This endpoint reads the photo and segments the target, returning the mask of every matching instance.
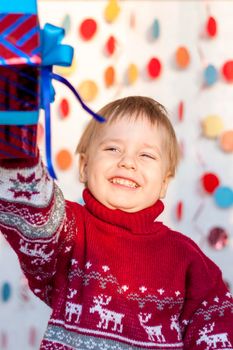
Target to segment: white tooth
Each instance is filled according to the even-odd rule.
[[[118,184],[133,188],[136,188],[137,186],[137,184],[129,180],[117,178],[113,178],[115,179],[112,179],[112,181],[114,184]]]

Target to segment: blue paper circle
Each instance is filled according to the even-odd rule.
[[[159,37],[160,33],[160,27],[158,19],[156,19],[153,21],[152,30],[152,35],[153,39],[157,39]]]
[[[61,28],[62,26],[65,30],[65,31],[67,35],[70,31],[71,27],[71,22],[70,15],[66,14],[63,19],[62,21]]]
[[[219,186],[216,190],[213,195],[214,197],[214,199],[217,205],[222,208],[228,208],[233,205],[233,190],[229,187],[223,186]]]
[[[205,68],[204,73],[204,79],[206,84],[208,85],[212,85],[217,81],[218,77],[218,73],[216,68],[211,64],[210,64]]]
[[[8,282],[4,282],[6,283],[3,283],[1,290],[1,294],[2,300],[3,302],[7,302],[10,299],[11,295],[11,287],[9,283]]]

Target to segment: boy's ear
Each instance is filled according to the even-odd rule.
[[[81,183],[86,183],[87,181],[87,155],[83,153],[81,153],[79,157],[79,179]]]
[[[162,186],[160,193],[160,199],[165,198],[167,190],[169,184],[171,179],[172,179],[172,176],[169,172],[164,178]]]

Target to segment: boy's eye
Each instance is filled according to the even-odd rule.
[[[157,158],[155,156],[150,154],[144,153],[142,153],[141,156],[147,158],[155,160]]]
[[[108,147],[104,149],[107,151],[117,152],[119,150],[115,147]]]

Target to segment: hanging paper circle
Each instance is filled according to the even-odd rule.
[[[31,327],[29,330],[29,337],[28,342],[31,347],[35,347],[36,344],[37,332],[35,328],[36,327]]]
[[[72,156],[68,149],[61,149],[56,155],[56,161],[57,167],[61,170],[65,170],[69,169],[72,164]]]
[[[179,222],[183,217],[183,202],[181,201],[179,201],[176,206],[176,217]]]
[[[90,80],[85,80],[80,84],[78,88],[78,92],[79,92],[82,98],[85,102],[89,102],[93,101],[96,97],[98,93],[98,89],[97,85],[94,81]]]
[[[221,186],[217,188],[213,195],[214,195],[214,199],[217,205],[222,208],[228,208],[232,206],[233,204],[233,190],[229,187],[225,186]]]
[[[152,28],[152,37],[153,39],[157,39],[159,37],[160,33],[160,27],[158,19],[156,19],[153,21]]]
[[[19,293],[21,298],[24,303],[30,301],[30,297],[28,285],[28,281],[24,275],[22,275],[20,279],[20,293]]]
[[[2,331],[0,333],[0,349],[7,350],[8,348],[8,337],[6,332]]]
[[[43,141],[44,137],[44,128],[43,124],[39,122],[37,125],[37,143],[39,144]]]
[[[114,36],[110,36],[107,41],[106,46],[106,50],[109,55],[111,55],[115,52],[116,44],[116,40]]]
[[[228,233],[221,227],[214,227],[209,231],[208,238],[208,242],[213,249],[219,250],[223,249],[228,243]]]
[[[68,100],[65,98],[64,98],[60,101],[59,106],[59,116],[60,114],[61,118],[65,118],[69,115],[70,111],[70,108]]]
[[[227,82],[231,83],[232,81],[233,83],[233,61],[229,60],[231,61],[226,61],[223,66],[222,69],[222,73]]]
[[[224,127],[221,117],[213,115],[209,115],[211,116],[207,116],[202,122],[203,133],[205,137],[210,138],[214,138],[218,137],[221,133]]]
[[[212,173],[205,173],[201,178],[202,185],[204,189],[207,193],[212,194],[219,185],[220,183],[219,179],[216,174]]]
[[[78,202],[80,205],[84,205],[85,203],[83,198],[81,196],[78,200]]]
[[[70,15],[66,14],[63,19],[61,25],[61,27],[65,29],[65,33],[68,34],[70,30],[71,26],[71,22]]]
[[[130,15],[130,25],[129,23],[130,28],[134,29],[136,25],[136,17],[134,12],[133,11]]]
[[[113,22],[118,16],[120,12],[120,6],[118,4],[118,0],[108,0],[108,3],[105,9],[104,14],[105,20],[108,22]]]
[[[5,302],[9,301],[9,300],[11,296],[11,287],[9,283],[8,282],[4,282],[1,289],[1,298],[3,302]]]
[[[182,46],[177,48],[175,56],[177,66],[182,69],[187,68],[187,67],[190,63],[190,55],[188,49],[185,47]]]
[[[216,68],[211,64],[210,64],[205,68],[204,73],[204,78],[205,84],[209,86],[214,84],[217,81],[218,77],[218,72]]]
[[[217,33],[217,23],[214,17],[210,16],[207,21],[206,24],[206,31],[208,36],[211,37],[215,37]]]
[[[86,18],[81,24],[79,30],[80,34],[83,39],[84,40],[88,41],[88,40],[92,39],[95,34],[97,30],[97,24],[95,20],[91,18]]]
[[[110,87],[110,86],[114,85],[115,81],[115,70],[113,66],[108,66],[110,67],[107,67],[104,74],[104,78],[106,87]]]
[[[76,69],[77,65],[77,63],[75,55],[73,57],[72,63],[70,67],[56,66],[54,68],[55,73],[59,74],[65,77],[72,75]]]
[[[161,68],[162,68],[160,60],[157,58],[153,57],[153,59],[152,57],[148,63],[147,68],[148,73],[150,77],[150,78],[154,79],[158,77],[159,77],[159,76],[161,72]]]
[[[131,84],[135,83],[138,78],[138,69],[136,65],[134,64],[130,64],[127,71],[127,76],[129,84]]]
[[[179,121],[183,121],[184,113],[184,105],[183,101],[180,101],[179,105],[178,106],[178,117]]]
[[[184,158],[185,152],[185,145],[183,140],[180,140],[179,145],[179,149],[180,157],[183,158]]]
[[[223,132],[220,137],[219,142],[221,149],[225,152],[233,152],[233,130],[228,130],[224,132]]]

